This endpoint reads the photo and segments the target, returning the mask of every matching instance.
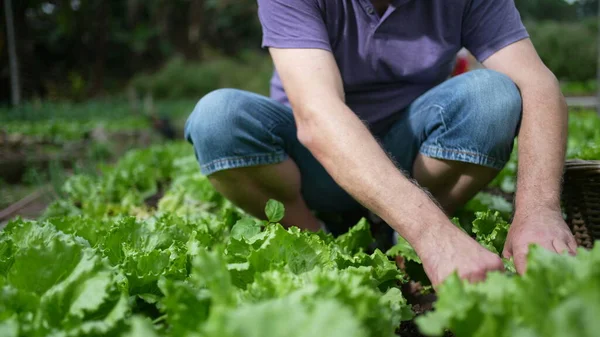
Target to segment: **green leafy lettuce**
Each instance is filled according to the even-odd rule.
[[[600,313],[600,244],[591,251],[580,249],[577,256],[559,255],[545,250],[536,246],[531,249],[528,259],[528,270],[522,278],[498,273],[491,273],[485,282],[474,284],[460,281],[456,275],[449,278],[439,289],[434,311],[417,319],[418,326],[423,333],[429,336],[442,336],[446,328],[452,330],[456,336],[491,337],[526,336],[530,337],[575,336],[591,337],[597,335],[600,328],[600,322],[597,318]]]

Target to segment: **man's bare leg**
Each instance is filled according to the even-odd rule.
[[[239,168],[221,171],[211,174],[209,178],[215,189],[239,207],[251,214],[261,219],[265,219],[264,206],[269,199],[274,199],[283,203],[286,210],[282,223],[287,226],[296,226],[303,229],[318,231],[321,227],[317,219],[308,208],[301,194],[301,177],[298,167],[290,158],[279,164]]]
[[[320,224],[318,220],[312,213],[304,201],[300,192],[301,178],[297,165],[289,159],[279,164],[232,169],[213,173],[209,178],[216,189],[235,204],[254,216],[265,219],[264,206],[269,199],[275,199],[284,203],[286,210],[286,215],[282,222],[285,226],[295,226],[305,229],[316,231],[320,229]],[[451,215],[459,207],[463,205],[488,184],[498,174],[497,170],[463,162],[439,160],[419,154],[414,164],[414,177],[420,185],[430,191],[447,214]]]
[[[413,175],[417,182],[423,187],[428,189],[448,215],[452,215],[458,207],[461,207],[486,186],[490,183],[493,178],[498,174],[498,170],[478,165],[463,162],[437,159],[428,157],[419,153],[413,165]]]

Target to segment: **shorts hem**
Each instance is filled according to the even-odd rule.
[[[420,150],[421,153],[429,157],[445,160],[450,160],[464,162],[483,166],[499,170],[503,169],[507,162],[484,154],[476,152],[457,149],[451,149],[434,146],[422,146]]]
[[[287,153],[278,153],[276,154],[260,154],[243,156],[229,157],[210,161],[209,163],[200,165],[201,173],[207,176],[216,172],[229,169],[241,168],[246,167],[277,164],[282,162],[288,158]]]

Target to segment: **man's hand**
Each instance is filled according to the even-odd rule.
[[[572,254],[576,254],[577,244],[569,228],[558,211],[550,210],[543,210],[536,212],[532,212],[526,215],[516,214],[508,234],[507,240],[504,247],[503,256],[507,258],[513,257],[516,269],[521,274],[525,272],[528,252],[530,244],[536,244],[550,251],[558,253],[568,252]]]
[[[467,280],[471,282],[477,282],[485,280],[487,273],[494,271],[503,271],[504,267],[503,263],[499,256],[486,249],[473,239],[453,225],[441,228],[441,231],[431,232],[425,237],[415,249],[422,260],[425,271],[433,286],[436,287],[440,284],[449,276],[456,271],[461,279]]]

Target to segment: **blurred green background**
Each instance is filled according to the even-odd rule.
[[[13,13],[23,100],[67,100],[80,101],[95,97],[118,96],[125,95],[125,88],[134,87],[140,96],[149,92],[157,99],[197,98],[215,88],[226,86],[242,88],[266,94],[272,66],[267,54],[260,49],[261,31],[256,12],[256,0],[60,0],[52,1],[30,0],[12,0]],[[598,0],[515,0],[519,10],[544,61],[562,81],[586,83],[596,77],[597,51],[597,17]],[[6,15],[2,15],[0,38],[0,102],[8,103],[10,99],[9,63],[6,39]]]

